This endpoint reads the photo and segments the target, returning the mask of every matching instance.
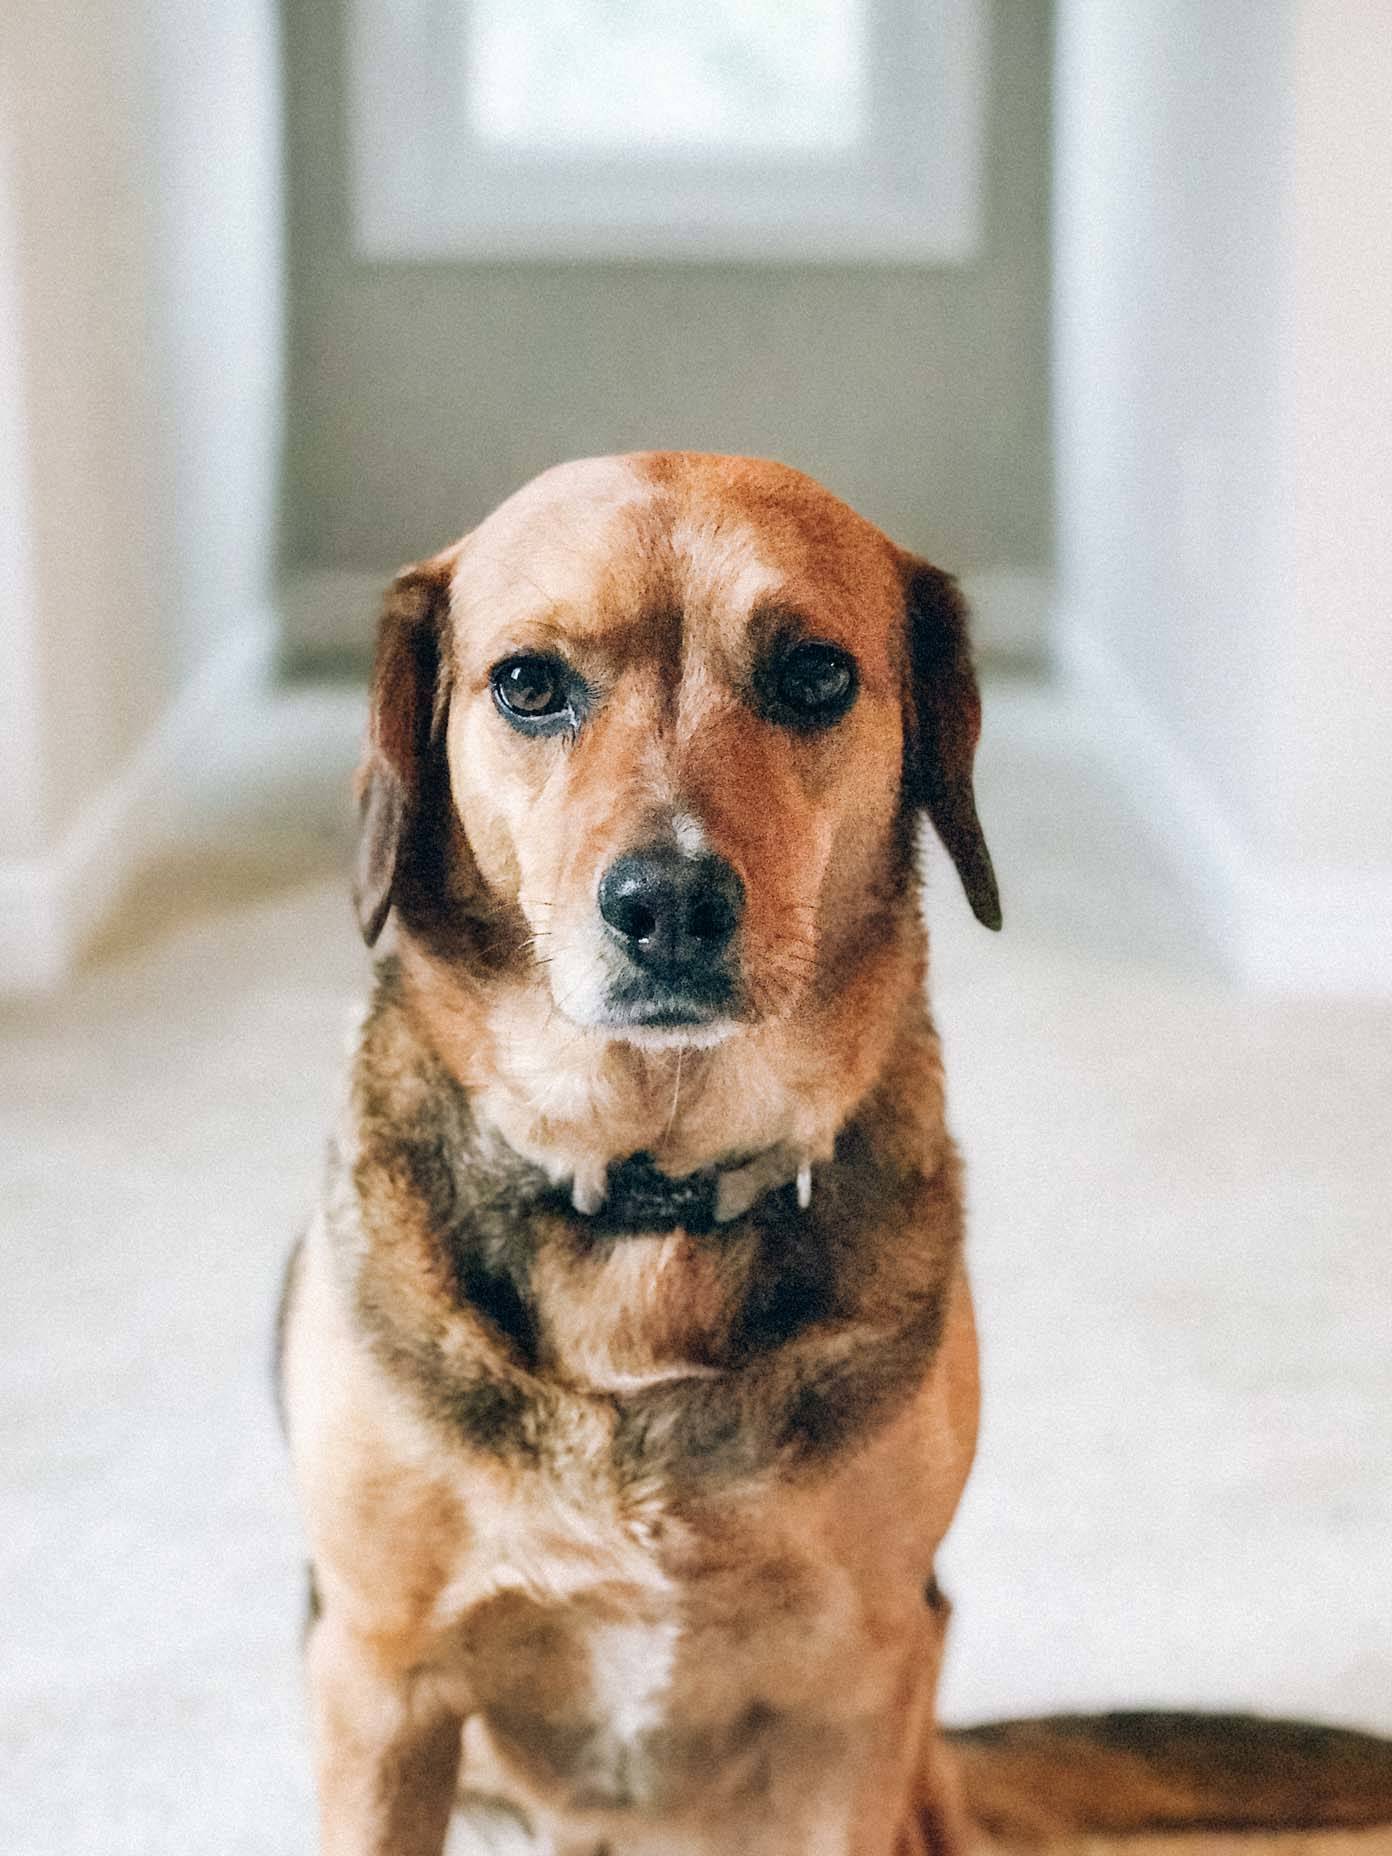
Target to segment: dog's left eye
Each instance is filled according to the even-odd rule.
[[[785,648],[766,666],[759,680],[763,705],[770,718],[791,727],[816,728],[831,726],[849,710],[857,691],[857,677],[854,659],[840,647],[819,641],[800,641]]]
[[[575,678],[559,659],[537,654],[525,654],[506,659],[493,670],[490,681],[495,700],[507,717],[523,722],[539,722],[573,716],[575,708]]]

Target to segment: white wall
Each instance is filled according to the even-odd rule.
[[[281,355],[277,12],[272,0],[14,0],[0,12],[0,376],[6,389],[0,448],[6,480],[0,507],[0,719],[8,794],[0,809],[0,987],[44,983],[62,976],[139,854],[142,818],[158,802],[161,771],[176,733],[196,727],[216,677],[248,659],[250,633],[268,608],[275,543]]]
[[[3,10],[5,110],[12,134],[10,180],[23,397],[33,609],[29,616],[38,674],[41,824],[45,843],[72,823],[79,806],[137,741],[167,696],[157,637],[156,586],[146,530],[151,439],[145,418],[150,323],[141,270],[148,239],[139,111],[141,45],[137,12],[96,0],[25,0]]]
[[[1392,337],[1391,34],[1379,0],[1063,0],[1057,19],[1055,369],[1062,655],[1146,815],[1189,875],[1238,971],[1261,982],[1298,987],[1392,987],[1392,659],[1387,616],[1392,579],[1389,341]]]
[[[159,494],[174,552],[167,596],[172,629],[186,667],[201,661],[209,643],[266,601],[277,538],[281,486],[283,235],[278,0],[146,0],[148,17],[151,164],[155,177],[150,282],[155,308],[159,404],[157,410]]]
[[[38,684],[35,639],[30,618],[34,600],[23,331],[19,290],[12,147],[12,120],[0,91],[0,865],[36,854],[42,837],[38,739]]]
[[[1278,682],[1277,797],[1272,824],[1275,850],[1292,860],[1358,867],[1392,858],[1392,11],[1385,0],[1308,0],[1294,9],[1288,64],[1290,94],[1287,223],[1280,329],[1278,543],[1286,648]],[[1392,943],[1392,910],[1380,925],[1386,942]]]

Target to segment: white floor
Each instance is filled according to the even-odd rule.
[[[1295,1711],[1392,1730],[1392,1008],[1245,998],[1225,984],[1103,776],[1080,725],[1039,692],[990,692],[981,799],[1006,897],[1005,934],[981,932],[936,864],[930,908],[955,1122],[969,1159],[987,1386],[985,1444],[946,1568],[960,1621],[945,1698],[954,1717],[1146,1701]],[[361,709],[352,691],[282,692],[236,714],[175,793],[155,884],[64,999],[0,1016],[0,1286],[9,1327],[0,1373],[4,1649],[0,1678],[0,1848],[9,1856],[284,1856],[312,1848],[296,1655],[302,1575],[269,1391],[269,1329],[281,1256],[312,1192],[347,1008],[367,972],[345,902],[346,785]]]

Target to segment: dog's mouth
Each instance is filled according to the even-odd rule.
[[[667,980],[648,974],[630,974],[608,985],[604,1002],[603,1027],[630,1041],[654,1045],[704,1045],[721,1041],[736,1028],[738,989],[731,974],[713,972]]]

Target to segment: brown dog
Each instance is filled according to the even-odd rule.
[[[914,848],[920,813],[937,827],[981,921],[999,926],[999,902],[970,787],[980,713],[958,590],[804,476],[768,462],[679,454],[591,461],[548,471],[459,543],[395,581],[381,624],[362,797],[358,911],[370,943],[394,910],[399,930],[360,1036],[321,1213],[290,1273],[283,1359],[288,1426],[313,1559],[314,1599],[308,1649],[325,1853],[340,1856],[439,1856],[460,1778],[501,1791],[560,1856],[904,1856],[959,1847],[958,1805],[933,1706],[947,1613],[933,1565],[973,1457],[977,1360],[962,1250],[959,1162],[944,1124],[939,1048],[928,1008]]]

